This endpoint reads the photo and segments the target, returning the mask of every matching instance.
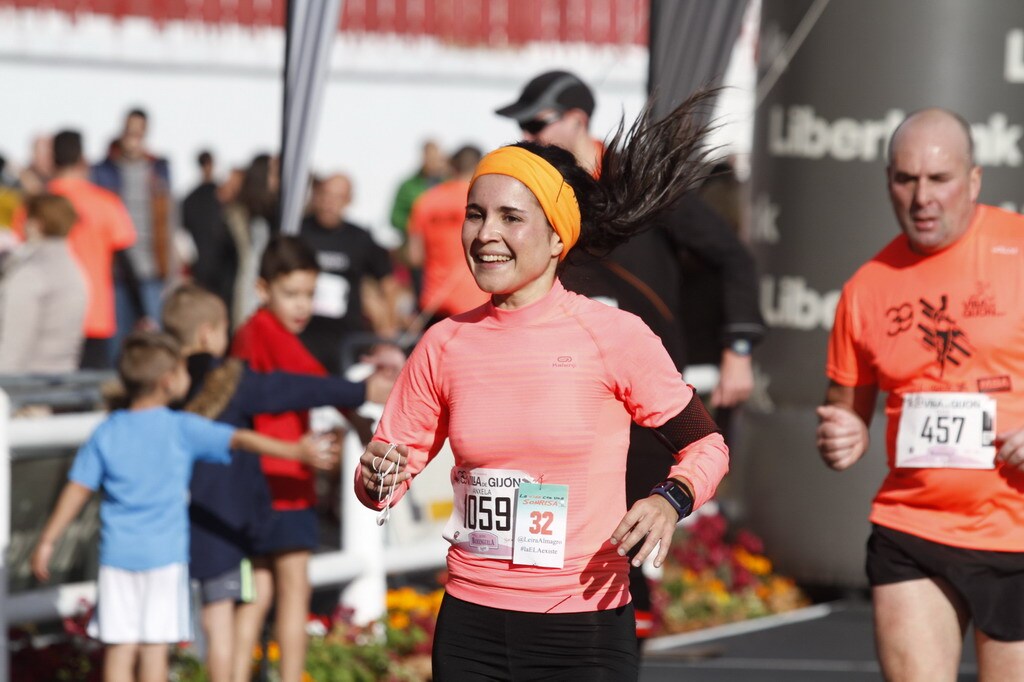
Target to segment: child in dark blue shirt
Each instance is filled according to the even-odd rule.
[[[227,424],[249,427],[256,414],[269,414],[327,406],[355,408],[367,401],[384,403],[398,370],[378,370],[363,383],[282,372],[253,372],[239,359],[222,359],[228,347],[228,315],[220,298],[196,285],[183,285],[169,295],[162,311],[162,326],[181,342],[193,385],[186,399],[185,409]],[[259,535],[270,514],[270,495],[257,457],[234,456],[227,468],[198,463],[192,477],[190,515],[192,525],[190,573],[200,584],[202,599],[202,621],[207,643],[207,664],[211,682],[230,679],[233,658],[250,653],[234,651],[235,604],[251,601],[253,595],[248,557],[252,555],[252,540]]]

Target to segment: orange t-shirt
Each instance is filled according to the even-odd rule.
[[[420,299],[421,310],[435,310],[438,316],[448,316],[467,311],[487,302],[489,295],[479,289],[467,265],[461,239],[461,232],[464,221],[469,182],[462,180],[450,180],[426,191],[414,203],[408,225],[409,233],[420,236],[423,240],[425,253],[423,288]]]
[[[113,281],[113,253],[134,245],[136,238],[135,229],[127,210],[117,195],[86,180],[77,178],[58,178],[48,183],[48,192],[68,198],[79,217],[68,236],[70,248],[85,274],[89,290],[84,325],[84,335],[88,338],[111,338],[116,330],[116,320]],[[23,237],[25,216],[23,208],[15,218],[14,230]]]
[[[843,289],[829,343],[827,367],[828,378],[843,386],[876,385],[886,393],[888,474],[875,498],[870,518],[873,522],[943,544],[992,551],[1024,551],[1024,472],[999,465],[993,470],[895,468],[895,448],[904,394],[911,392],[985,392],[997,402],[996,433],[1024,428],[1024,217],[980,204],[967,233],[948,249],[926,257],[912,252],[904,235],[895,239],[856,272]]]

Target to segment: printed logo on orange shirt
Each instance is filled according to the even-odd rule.
[[[940,305],[936,306],[921,297],[922,313],[931,323],[918,323],[918,328],[923,332],[922,343],[935,351],[940,377],[944,374],[947,364],[959,366],[961,362],[972,355],[971,346],[966,333],[948,312],[948,294],[940,296]]]
[[[889,322],[889,327],[887,331],[888,336],[895,336],[910,329],[912,325],[914,316],[913,308],[909,302],[905,302],[889,308],[886,313],[887,319]]]
[[[977,383],[979,392],[985,393],[1011,391],[1012,387],[1011,378],[1007,375],[987,377],[978,379]]]
[[[963,317],[995,317],[1004,315],[998,309],[992,285],[990,282],[977,281],[975,293],[971,294],[963,304]]]

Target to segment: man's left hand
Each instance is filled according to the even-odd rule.
[[[1012,467],[1020,471],[1024,471],[1024,428],[1013,431],[1008,431],[997,435],[997,440],[1003,443],[997,452],[996,459],[1002,461],[1004,465]]]

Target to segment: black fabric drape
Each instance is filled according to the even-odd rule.
[[[649,65],[648,92],[657,96],[653,112],[659,118],[667,114],[690,94],[702,86],[720,84],[740,30],[748,0],[650,0],[649,33]]]

